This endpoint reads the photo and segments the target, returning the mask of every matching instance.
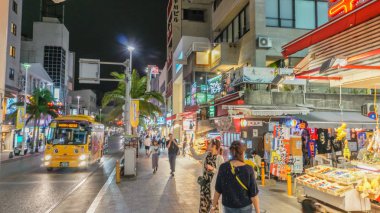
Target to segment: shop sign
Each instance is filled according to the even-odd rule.
[[[258,137],[258,129],[253,129],[252,132],[252,136],[254,137]]]
[[[208,80],[209,90],[210,94],[214,95],[219,93],[222,92],[222,86],[221,81],[222,77],[223,76],[219,75],[213,78]]]
[[[13,105],[12,107],[11,105],[16,103],[17,102],[17,98],[7,98],[6,101],[6,113],[7,115],[12,114],[17,110],[17,107]]]
[[[330,20],[334,19],[340,16],[348,13],[362,6],[366,3],[372,0],[329,0],[329,6],[328,15]]]
[[[256,127],[263,126],[263,122],[261,121],[250,121],[243,119],[241,121],[241,126],[244,127],[248,127],[246,126],[251,127]]]
[[[180,4],[181,0],[174,0],[173,11],[173,21],[176,23],[178,23],[180,19]]]
[[[157,123],[158,125],[162,125],[165,124],[165,118],[163,117],[158,117],[157,119]]]
[[[233,86],[237,86],[244,83],[253,84],[268,84],[272,83],[273,79],[279,74],[291,74],[293,73],[293,69],[280,68],[273,68],[267,67],[269,68],[259,67],[243,67],[241,68],[231,72],[231,85]],[[285,80],[287,81],[283,83],[285,84],[291,84],[291,80]],[[303,84],[304,81],[299,81],[300,83],[298,84]],[[293,81],[296,82],[296,80]]]
[[[136,99],[135,99],[131,101],[130,112],[130,123],[132,127],[136,128],[139,124],[139,118],[140,112],[139,105],[140,101]]]
[[[217,66],[221,59],[221,44],[219,44],[213,48],[211,52],[211,66],[213,67]]]
[[[2,125],[1,128],[3,133],[8,133],[12,131],[13,127],[13,125]]]
[[[209,117],[211,118],[215,117],[215,106],[210,106],[209,109]],[[213,104],[213,103],[214,102],[210,103]]]
[[[194,131],[195,129],[195,123],[193,119],[184,119],[183,122],[183,130],[186,131]]]
[[[17,112],[16,125],[16,129],[22,129],[24,126],[24,120],[26,115],[25,114],[25,109],[22,107],[17,107]]]
[[[206,104],[207,102],[207,95],[204,93],[197,93],[196,96],[197,104]]]

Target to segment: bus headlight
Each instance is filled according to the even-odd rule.
[[[80,155],[79,160],[84,161],[82,160],[86,160],[86,155]]]
[[[45,155],[45,161],[47,161],[51,160],[52,156],[50,155]]]

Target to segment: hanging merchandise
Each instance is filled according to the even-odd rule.
[[[316,141],[318,149],[318,153],[321,154],[330,153],[331,151],[330,149],[328,152],[329,144],[328,130],[324,129],[319,129],[317,130],[318,138]]]
[[[315,157],[316,153],[316,142],[313,140],[309,140],[307,143],[308,155],[310,158],[313,157]]]
[[[350,160],[351,156],[351,152],[348,145],[348,140],[345,140],[344,144],[345,144],[343,152],[343,157],[348,160]]]
[[[346,130],[347,128],[347,127],[346,123],[342,123],[342,124],[337,130],[337,138],[335,138],[339,141],[341,141],[345,139],[347,134]]]

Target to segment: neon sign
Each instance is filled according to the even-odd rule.
[[[329,0],[329,9],[328,14],[330,18],[331,19],[335,18],[341,15],[348,13],[364,4],[365,3],[369,1],[370,0]]]

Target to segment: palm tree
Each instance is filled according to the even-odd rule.
[[[32,119],[34,122],[33,134],[32,138],[33,140],[32,151],[34,147],[37,152],[38,152],[38,146],[36,146],[36,132],[38,135],[40,124],[41,117],[42,118],[44,118],[49,115],[53,117],[54,118],[58,116],[57,112],[57,108],[51,103],[55,100],[54,99],[50,91],[46,89],[42,89],[38,88],[39,89],[35,89],[32,95],[29,99],[29,103],[26,104],[26,112],[29,117],[27,118],[26,123],[27,125]],[[24,106],[24,101],[20,101],[15,103],[12,105],[19,106]],[[15,118],[15,115],[11,116]]]
[[[153,91],[147,92],[147,77],[145,76],[140,77],[136,70],[133,70],[131,77],[131,89],[130,94],[132,99],[140,99],[140,116],[149,117],[156,116],[156,114],[161,114],[160,108],[156,105],[149,101],[155,100],[160,103],[164,103],[164,97],[159,92]],[[102,106],[103,108],[111,104],[114,106],[108,115],[107,119],[108,121],[113,120],[118,117],[123,113],[123,106],[125,103],[125,74],[120,74],[116,72],[112,72],[111,74],[114,78],[122,80],[118,83],[118,87],[114,90],[106,93],[105,94],[102,100]]]

